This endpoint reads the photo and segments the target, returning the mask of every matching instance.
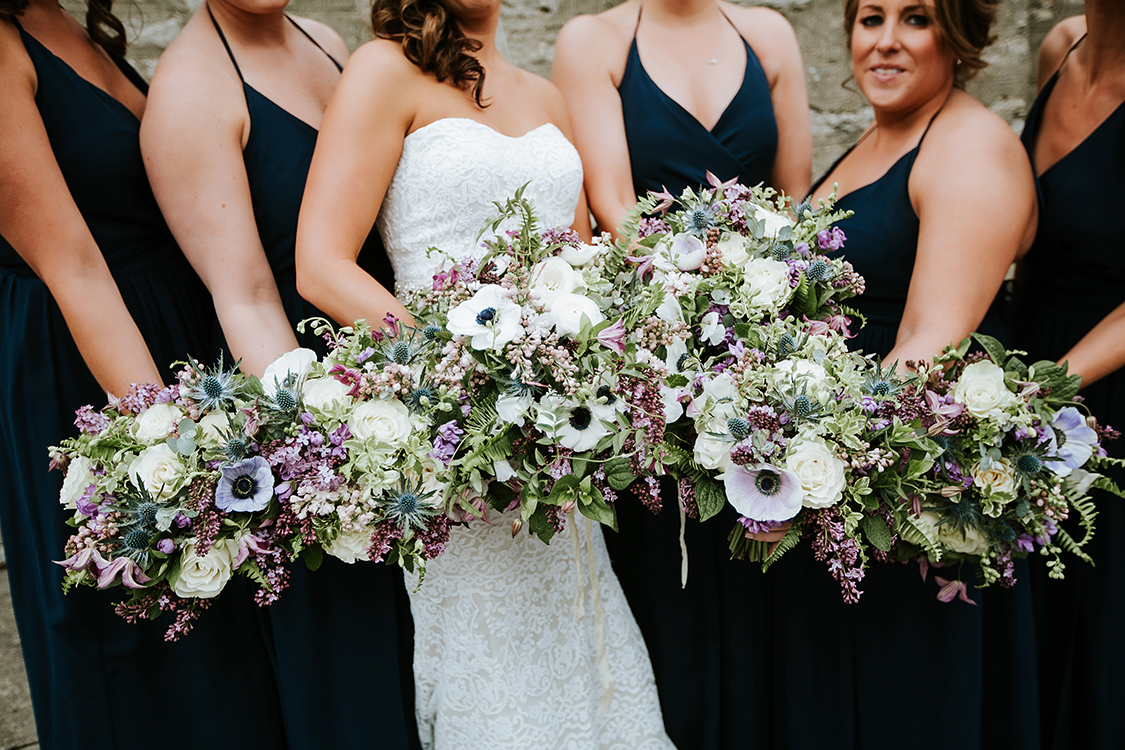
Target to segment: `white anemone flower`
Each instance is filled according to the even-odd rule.
[[[583,452],[591,450],[610,432],[606,423],[602,421],[589,405],[575,401],[565,403],[562,415],[563,419],[558,427],[557,438],[559,444],[577,452]]]
[[[471,298],[451,310],[448,315],[447,328],[452,334],[471,337],[471,344],[474,349],[481,350],[489,349],[498,350],[524,333],[521,323],[521,308],[505,295],[504,289],[497,285],[485,285]]]
[[[556,331],[562,335],[576,335],[581,331],[583,320],[588,318],[590,325],[596,325],[604,321],[605,317],[594,301],[588,297],[573,293],[559,294],[553,301],[549,314],[555,325]]]
[[[717,311],[713,311],[706,314],[701,322],[702,326],[702,338],[713,346],[717,346],[723,342],[726,336],[727,330],[725,325],[723,325],[720,315]]]

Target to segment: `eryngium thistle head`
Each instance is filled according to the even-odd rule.
[[[235,463],[245,458],[249,452],[249,446],[244,438],[237,436],[233,436],[226,442],[225,451],[227,456],[228,462]]]
[[[441,331],[442,329],[438,326],[430,324],[425,326],[422,331],[422,334],[426,341],[433,341]]]
[[[793,403],[794,407],[794,413],[801,418],[809,416],[815,409],[816,405],[805,395],[800,395],[795,398]]]
[[[772,245],[771,252],[771,256],[773,260],[781,262],[787,259],[791,253],[791,247],[786,243],[777,243]]]
[[[788,333],[784,333],[780,339],[777,346],[779,358],[783,358],[796,351],[796,343],[792,335]]]
[[[740,417],[731,417],[727,422],[728,429],[732,435],[737,440],[741,440],[749,435],[750,425],[748,421]]]
[[[146,525],[151,525],[155,523],[159,506],[151,502],[146,501],[137,506],[135,513],[136,522]]]
[[[406,341],[397,341],[392,345],[390,354],[393,361],[398,364],[407,364],[411,361],[412,354],[410,346]]]
[[[809,266],[806,272],[808,279],[813,282],[822,282],[827,281],[830,277],[830,266],[822,259],[815,259]]]
[[[274,397],[274,404],[277,410],[283,412],[290,412],[296,410],[298,402],[296,396],[289,388],[279,388]]]
[[[1037,474],[1043,469],[1043,463],[1041,459],[1035,455],[1030,453],[1019,456],[1016,461],[1016,467],[1019,472],[1029,477]]]
[[[140,551],[147,550],[151,541],[151,534],[147,530],[141,529],[134,529],[125,534],[123,538],[124,545],[130,550],[135,551]]]

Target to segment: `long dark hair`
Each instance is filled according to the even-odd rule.
[[[92,40],[110,52],[119,56],[124,56],[126,49],[126,38],[123,24],[112,12],[113,0],[87,0],[87,8],[85,18],[87,30]],[[27,6],[30,0],[0,0],[0,16],[19,16]]]
[[[449,80],[458,87],[469,92],[478,106],[483,107],[482,92],[485,75],[484,67],[471,53],[478,51],[482,46],[479,41],[466,37],[459,27],[455,16],[437,0],[375,0],[372,9],[372,23],[375,37],[399,42],[406,57],[425,72],[434,74],[440,82]]]

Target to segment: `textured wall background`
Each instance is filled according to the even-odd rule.
[[[861,96],[840,86],[850,75],[850,62],[843,40],[840,0],[765,0],[765,4],[784,13],[796,29],[804,59],[810,92],[814,140],[815,172],[819,172],[856,139],[871,117]],[[1035,92],[1037,50],[1044,35],[1060,19],[1081,12],[1082,0],[1007,0],[996,28],[998,40],[986,53],[991,65],[970,85],[970,91],[1019,130]],[[502,24],[510,59],[524,69],[549,77],[555,36],[563,23],[578,13],[596,13],[617,3],[613,0],[504,0]],[[128,26],[133,44],[130,56],[144,75],[151,75],[160,53],[201,0],[117,0],[116,10]],[[371,0],[292,0],[291,11],[321,20],[338,30],[353,49],[371,37],[367,18]],[[63,5],[73,10],[84,5],[83,0],[64,0]]]

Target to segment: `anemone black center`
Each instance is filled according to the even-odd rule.
[[[487,325],[496,318],[496,312],[495,308],[488,307],[479,312],[476,318],[476,322],[480,325]]]
[[[232,492],[238,499],[247,499],[253,496],[257,488],[257,483],[251,475],[244,474],[235,478],[232,484]]]
[[[569,420],[570,425],[577,430],[585,430],[590,426],[591,420],[591,412],[585,407],[578,407],[572,410]]]
[[[210,399],[219,399],[223,394],[223,388],[222,384],[216,376],[207,376],[202,381],[200,387],[202,392]]]
[[[773,471],[767,470],[762,470],[757,475],[755,479],[755,486],[759,493],[766,496],[771,496],[775,495],[781,490],[782,484],[781,478],[779,474]]]
[[[614,405],[617,399],[610,388],[605,385],[598,387],[596,394],[598,399],[604,399],[607,405]]]

